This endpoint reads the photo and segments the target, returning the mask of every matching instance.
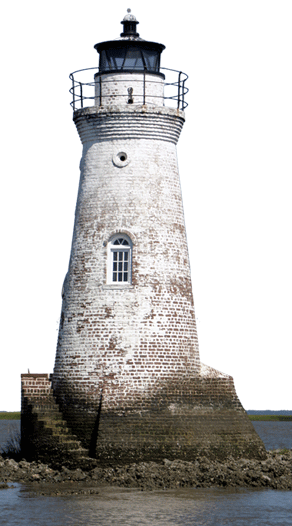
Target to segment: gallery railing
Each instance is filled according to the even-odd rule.
[[[68,75],[72,82],[72,86],[69,90],[72,96],[71,105],[74,111],[81,108],[89,106],[96,105],[97,98],[95,91],[97,81],[103,85],[112,81],[106,76],[98,75],[98,80],[93,80],[86,83],[86,77],[95,70],[98,74],[98,68],[86,68],[88,69],[78,70]],[[165,105],[179,109],[184,110],[188,105],[185,100],[185,96],[189,90],[185,85],[188,75],[182,72],[166,68],[160,68],[161,71],[165,72],[164,91],[163,99]],[[148,70],[143,71],[139,70],[138,73],[141,73],[141,81],[135,77],[135,83],[141,82],[141,102],[147,105],[147,98],[152,100],[156,97],[151,89],[151,94],[147,92],[147,86],[151,83],[161,83],[161,79],[155,81],[155,75],[152,75],[151,81]],[[107,94],[99,95],[98,100],[100,105],[106,102],[106,98],[112,96]],[[125,104],[128,94],[123,95],[119,94],[119,98],[125,96]],[[115,82],[119,82],[118,75],[115,78]],[[157,95],[157,98],[161,98],[161,95]],[[103,90],[108,93],[109,90]]]

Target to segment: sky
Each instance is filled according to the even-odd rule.
[[[292,68],[292,0],[194,0],[190,3],[183,0],[167,10],[162,3],[114,0],[110,2],[63,0],[46,2],[17,0],[3,3],[1,9],[2,28],[0,33],[2,54],[1,67],[1,226],[2,247],[1,270],[1,335],[0,410],[15,411],[20,409],[20,373],[49,373],[53,371],[61,305],[61,289],[68,266],[79,177],[79,165],[82,149],[72,118],[69,72],[98,65],[98,55],[93,47],[95,43],[119,37],[122,30],[120,23],[129,7],[139,21],[138,30],[142,38],[163,43],[162,66],[188,73],[186,122],[177,146],[201,358],[202,362],[233,376],[237,393],[245,409],[292,409],[291,375],[292,361],[292,259],[291,236],[292,214],[291,200],[292,174]]]

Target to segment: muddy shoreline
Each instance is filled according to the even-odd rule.
[[[266,460],[255,460],[245,459],[235,460],[231,458],[221,462],[202,457],[194,462],[189,462],[178,460],[171,461],[166,459],[160,463],[150,462],[111,467],[99,467],[86,471],[79,469],[69,469],[64,466],[58,471],[40,462],[28,462],[24,460],[18,461],[0,456],[0,489],[8,488],[8,483],[18,482],[27,485],[34,493],[52,495],[93,494],[98,492],[98,487],[106,485],[144,490],[159,489],[169,489],[187,487],[196,487],[200,488],[213,487],[237,487],[268,488],[284,490],[292,490],[292,450],[275,450],[267,452]]]

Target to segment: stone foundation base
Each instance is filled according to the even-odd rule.
[[[183,415],[171,415],[166,412],[154,413],[143,416],[130,415],[123,417],[105,416],[101,418],[98,438],[96,448],[96,458],[101,465],[123,464],[144,461],[160,461],[166,458],[170,460],[178,459],[188,461],[193,461],[202,456],[206,456],[211,459],[224,460],[231,456],[235,459],[242,458],[253,458],[257,459],[266,458],[266,451],[262,442],[256,433],[245,412],[232,410],[197,411],[193,412],[186,409]]]
[[[48,375],[22,375],[22,441],[24,449],[30,452],[30,460],[39,458],[43,461],[61,452],[63,458],[84,459],[89,455],[95,458],[98,464],[103,465],[127,464],[132,462],[172,460],[177,459],[192,461],[202,456],[223,460],[231,456],[236,459],[243,457],[261,459],[266,457],[266,451],[236,394],[232,378],[202,364],[201,374],[189,384],[165,385],[143,400],[143,407],[136,404],[131,407],[119,408],[115,411],[108,409],[106,402],[106,391],[102,392],[104,396],[93,405],[85,404],[73,397],[65,399],[67,404],[59,409],[52,392]]]
[[[88,451],[83,448],[80,442],[67,426],[67,424],[64,420],[57,404],[54,398],[51,386],[51,381],[48,374],[21,374],[21,449],[22,457],[29,461],[37,460],[47,464],[57,469],[66,466],[70,468],[75,468],[79,466],[85,469],[91,469],[96,463],[91,461],[88,457]]]

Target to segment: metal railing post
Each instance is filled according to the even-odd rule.
[[[81,108],[83,108],[83,95],[82,84],[83,83],[79,82],[80,88],[80,92],[81,104]]]
[[[146,103],[146,77],[145,68],[144,66],[143,82],[143,105],[147,104]]]
[[[180,97],[181,81],[181,76],[182,72],[180,70],[178,78],[178,103],[177,107],[179,110],[180,104]]]
[[[74,77],[75,76],[71,75],[72,81],[72,86],[73,102],[73,111],[75,111],[75,92],[74,81]]]
[[[184,110],[184,106],[185,102],[184,100],[185,90],[185,83],[186,79],[183,80],[182,93],[182,110]]]

